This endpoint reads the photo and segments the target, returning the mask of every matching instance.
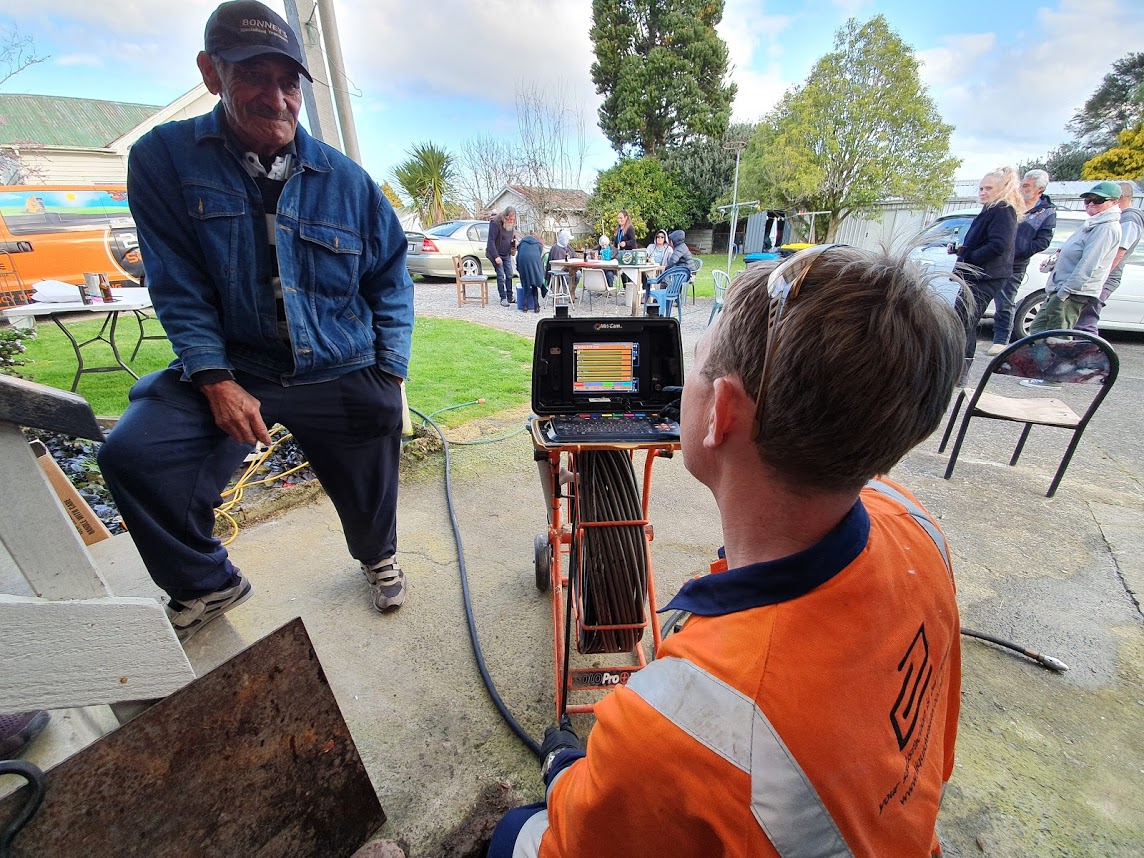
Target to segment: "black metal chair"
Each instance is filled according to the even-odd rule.
[[[1075,330],[1056,330],[1035,333],[1012,344],[990,361],[975,388],[960,388],[938,452],[944,451],[963,403],[968,402],[944,477],[950,479],[970,421],[974,416],[1025,424],[1009,464],[1016,465],[1033,425],[1050,426],[1072,430],[1072,437],[1046,495],[1053,497],[1086,427],[1117,378],[1120,360],[1111,345],[1098,336]],[[1081,416],[1061,399],[1043,397],[1009,397],[986,391],[990,383],[998,375],[1020,377],[1048,385],[1097,383],[1100,387]]]

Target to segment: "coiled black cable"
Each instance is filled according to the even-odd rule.
[[[445,463],[445,482],[447,505],[457,552],[464,607],[472,648],[479,671],[489,695],[501,716],[513,731],[536,756],[540,756],[540,744],[528,734],[507,708],[497,690],[489,672],[478,637],[472,605],[462,541],[454,505],[451,482],[451,462],[449,444],[440,427],[426,415],[411,406],[410,411],[420,417],[437,433],[443,444]]]
[[[577,579],[583,626],[628,626],[632,628],[580,630],[579,649],[583,653],[626,652],[636,647],[642,638],[648,575],[646,540],[642,524],[583,527],[581,574]],[[594,450],[580,453],[577,458],[580,523],[638,521],[643,519],[642,506],[630,455],[621,450]]]

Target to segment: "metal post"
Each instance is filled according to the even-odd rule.
[[[335,14],[332,0],[318,0],[318,6],[328,61],[331,83],[346,155],[361,165],[361,158],[348,90],[348,83],[344,70],[344,64]]]
[[[737,195],[741,152],[749,144],[745,141],[728,141],[721,146],[725,150],[735,150],[736,160],[733,190],[733,198],[731,208],[731,227],[729,236],[726,272],[730,278],[734,243],[737,224],[737,216],[738,206]]]

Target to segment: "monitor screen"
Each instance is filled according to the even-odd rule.
[[[574,365],[573,394],[622,393],[636,393],[639,389],[637,374],[639,355],[638,344],[633,342],[575,342],[573,346]]]

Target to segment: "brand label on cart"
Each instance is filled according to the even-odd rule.
[[[572,690],[608,689],[627,684],[631,676],[632,670],[586,669],[572,669],[570,673],[570,686]]]

